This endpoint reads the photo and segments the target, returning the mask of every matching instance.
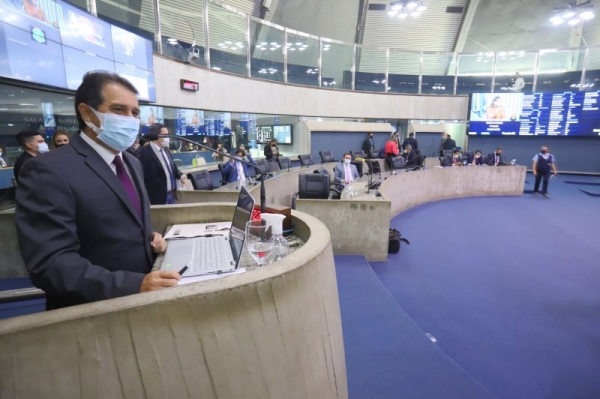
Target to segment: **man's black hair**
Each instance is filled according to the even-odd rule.
[[[148,134],[153,134],[160,135],[162,129],[167,127],[163,124],[157,123],[151,125],[148,131]]]
[[[104,98],[102,96],[102,91],[105,85],[113,83],[123,87],[137,95],[139,94],[136,88],[127,80],[115,73],[105,72],[93,71],[85,74],[82,83],[78,88],[75,95],[75,109],[80,130],[84,129],[86,125],[78,109],[79,104],[84,103],[97,110],[100,105],[104,102]]]
[[[414,137],[414,133],[412,131],[410,134],[409,132],[409,137]]]
[[[17,141],[20,145],[24,147],[26,143],[28,143],[32,141],[34,137],[39,135],[42,136],[42,134],[36,131],[30,130],[25,130],[20,132],[19,132],[16,137]]]

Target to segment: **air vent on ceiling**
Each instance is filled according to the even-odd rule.
[[[451,13],[462,14],[464,11],[464,7],[456,6],[448,6],[446,10],[446,13]]]
[[[368,9],[374,11],[385,11],[387,5],[385,4],[369,4]]]

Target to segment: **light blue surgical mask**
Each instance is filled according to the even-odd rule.
[[[349,165],[351,162],[351,160],[349,159],[344,159],[344,163],[345,165]]]
[[[90,122],[85,122],[87,126],[97,134],[98,139],[106,144],[113,149],[120,152],[124,151],[131,147],[139,133],[140,123],[140,119],[133,117],[123,116],[111,113],[102,113],[90,107],[89,107],[99,119],[101,127],[96,126]]]
[[[49,147],[47,143],[45,142],[38,144],[38,151],[41,155],[41,153],[45,153],[49,151]]]

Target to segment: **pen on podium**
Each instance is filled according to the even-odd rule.
[[[180,276],[184,276],[182,275],[188,270],[188,266],[191,264],[191,260],[189,263],[182,268],[179,272]]]

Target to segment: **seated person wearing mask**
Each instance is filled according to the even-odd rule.
[[[347,184],[355,180],[359,179],[359,175],[356,166],[351,164],[351,157],[350,153],[345,153],[341,161],[334,169],[334,182],[339,183]]]
[[[409,168],[413,168],[418,165],[417,164],[417,156],[413,149],[411,145],[406,145],[405,148],[405,154],[403,155],[406,160],[406,167]]]
[[[481,150],[476,150],[472,156],[468,159],[468,164],[471,165],[482,165],[484,164]]]
[[[246,156],[246,152],[242,149],[238,149],[235,154],[235,159],[231,159],[227,162],[225,164],[223,168],[223,172],[228,178],[228,183],[239,182],[243,182],[248,179],[250,167],[240,162],[235,161],[238,160],[242,160]],[[248,162],[253,163],[254,165],[254,161],[248,153]]]
[[[453,151],[452,156],[452,165],[455,166],[462,166],[463,162],[461,151],[456,149],[456,150]]]
[[[490,153],[487,157],[485,162],[487,165],[494,166],[502,165],[504,163],[503,160],[503,155],[502,157],[503,149],[499,146],[494,153]]]
[[[19,173],[24,163],[28,160],[41,154],[49,151],[48,143],[46,143],[42,134],[36,131],[22,131],[17,134],[17,142],[22,146],[24,151],[16,160],[13,171],[15,179],[18,183],[19,177]]]

